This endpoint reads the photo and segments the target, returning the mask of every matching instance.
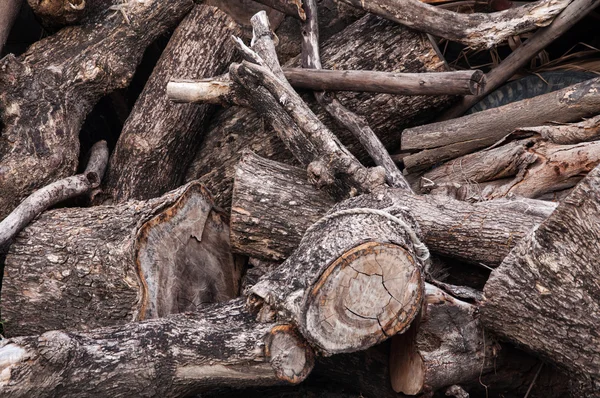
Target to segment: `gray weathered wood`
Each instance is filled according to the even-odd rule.
[[[119,397],[148,396],[175,397],[188,396],[224,387],[262,386],[286,383],[296,383],[304,379],[314,364],[313,353],[290,325],[258,322],[245,310],[243,298],[207,306],[201,312],[191,312],[163,318],[85,332],[63,331],[50,331],[38,336],[17,337],[0,341],[0,370],[3,376],[0,382],[0,394],[5,398],[78,397]]]
[[[113,325],[180,312],[194,310],[203,303],[225,300],[237,296],[242,269],[230,253],[227,220],[214,209],[209,193],[196,182],[160,197],[146,202],[131,201],[117,206],[96,206],[89,208],[67,208],[52,210],[44,213],[16,237],[5,258],[2,292],[2,314],[4,333],[8,336],[36,334],[55,329],[89,329]]]
[[[465,44],[474,48],[489,48],[512,36],[527,32],[549,24],[572,0],[542,0],[519,7],[511,8],[502,12],[494,13],[482,13],[462,14],[423,3],[417,0],[372,0],[367,2],[362,0],[339,0],[409,27],[440,37]]]
[[[193,6],[192,0],[161,1],[148,0],[142,3],[135,1],[130,2],[127,13],[130,23],[124,22],[121,16],[110,17],[115,12],[107,9],[91,18],[83,25],[66,28],[33,44],[23,55],[16,57],[9,55],[0,60],[0,98],[1,120],[4,127],[0,141],[0,209],[0,218],[4,218],[21,200],[35,190],[57,180],[75,174],[79,153],[79,132],[87,115],[98,100],[113,91],[128,85],[147,46],[166,31],[174,27]]]
[[[345,69],[394,70],[404,72],[420,72],[443,71],[444,66],[425,36],[374,16],[366,16],[325,42],[321,49],[325,67],[330,68],[334,66]],[[186,173],[186,180],[199,178],[208,186],[220,205],[229,206],[235,166],[245,148],[251,149],[260,155],[290,162],[293,158],[279,139],[263,120],[257,117],[253,111],[238,107],[225,110],[216,116],[208,130],[194,161]],[[365,119],[388,149],[399,144],[398,130],[405,126],[416,123],[427,114],[448,101],[448,97],[401,96],[348,93],[339,93],[338,99],[354,112]],[[347,131],[337,128],[322,109],[315,108],[313,100],[309,102],[319,117],[350,150],[362,159],[366,158],[366,152]]]
[[[203,134],[203,130],[215,108],[208,105],[174,104],[168,100],[165,87],[171,76],[176,75],[185,78],[201,78],[225,72],[233,58],[235,50],[231,43],[230,36],[240,34],[240,27],[223,12],[213,7],[197,5],[176,29],[125,123],[110,162],[101,197],[104,202],[117,203],[132,199],[142,200],[158,196],[180,185],[182,175],[194,156]]]
[[[416,152],[403,159],[407,172],[412,173],[425,170],[439,162],[443,162],[491,145],[516,129],[524,127],[536,126],[549,122],[569,122],[600,114],[600,77],[565,88],[561,90],[459,118],[407,129],[402,132],[402,150]]]
[[[57,181],[36,191],[29,196],[3,220],[0,223],[0,248],[12,239],[17,233],[37,216],[48,208],[67,199],[84,194],[99,186],[108,162],[108,148],[105,141],[100,141],[93,146],[90,152],[90,156],[87,167],[83,173]]]
[[[597,331],[600,313],[598,275],[600,253],[598,243],[600,236],[600,167],[596,167],[572,192],[543,223],[528,236],[520,241],[497,269],[493,271],[484,289],[485,300],[482,309],[483,324],[494,332],[557,364],[579,383],[579,396],[596,396],[600,390],[600,385],[597,377],[600,373],[600,366],[598,362],[600,342]]]

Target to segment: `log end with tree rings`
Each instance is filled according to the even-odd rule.
[[[299,383],[305,379],[314,367],[314,352],[292,325],[286,324],[284,325],[278,325],[272,328],[266,338],[265,351],[265,355],[269,360],[278,378],[289,383],[295,384]]]
[[[407,329],[420,310],[423,298],[423,282],[419,265],[411,254],[401,246],[388,243],[369,242],[358,245],[333,261],[313,286],[307,297],[304,307],[305,336],[330,353],[349,352],[373,345]]]
[[[177,202],[144,224],[138,234],[136,242],[136,264],[145,288],[144,297],[145,307],[140,313],[140,319],[160,317],[170,314],[194,310],[203,303],[220,302],[234,297],[238,294],[241,269],[237,267],[229,249],[229,229],[222,215],[213,210],[213,203],[211,195],[202,185],[195,183],[190,186]]]

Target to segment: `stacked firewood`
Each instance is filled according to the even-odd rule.
[[[599,0],[541,0],[495,12],[459,13],[415,0],[209,0],[114,0],[28,0],[29,7],[50,35],[35,42],[21,55],[6,54],[0,61],[0,259],[3,269],[1,292],[0,397],[209,396],[222,395],[299,396],[496,396],[563,397],[600,396],[600,245],[600,78],[589,79],[553,92],[464,116],[466,110],[504,83],[548,45],[592,12]],[[93,145],[84,146],[85,122],[101,99],[130,87],[146,50],[173,28],[172,35],[124,120],[118,139],[107,144],[108,134],[92,136]],[[493,70],[450,70],[438,47],[436,37],[484,50],[530,31],[528,38]],[[15,0],[0,4],[0,51],[22,4]]]

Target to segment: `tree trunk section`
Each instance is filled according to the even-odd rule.
[[[79,154],[79,132],[88,113],[101,97],[117,89],[128,85],[147,46],[160,35],[177,24],[193,5],[192,0],[165,1],[150,0],[143,2],[130,2],[127,11],[129,23],[124,22],[121,14],[112,16],[114,11],[106,10],[97,17],[80,26],[66,28],[51,36],[35,43],[23,55],[16,57],[9,55],[0,60],[0,97],[1,121],[4,127],[0,142],[0,219],[4,218],[21,200],[35,190],[57,180],[75,173]]]
[[[314,362],[312,351],[290,325],[258,322],[245,310],[243,300],[238,299],[205,307],[201,313],[189,313],[86,332],[52,331],[40,335],[5,339],[0,342],[0,395],[9,398],[33,398],[54,396],[67,397],[155,397],[181,397],[225,387],[260,386],[301,382],[311,370]]]
[[[426,36],[373,16],[366,16],[325,42],[322,48],[323,67],[362,70],[377,70],[405,72],[427,72],[444,71],[444,66]],[[209,187],[219,205],[229,207],[235,166],[239,160],[243,149],[248,148],[260,155],[281,161],[293,161],[288,151],[272,130],[251,110],[234,107],[219,113],[212,122],[196,156],[186,175],[186,181],[198,178]],[[404,126],[416,124],[433,115],[434,110],[449,102],[449,97],[395,96],[385,94],[353,93],[338,94],[338,99],[346,106],[364,118],[386,146],[390,148],[399,145],[398,131]],[[349,132],[338,128],[324,110],[315,106],[315,100],[307,99],[319,117],[349,149],[362,160],[366,159],[366,153]],[[297,59],[287,66],[298,66],[301,60]]]
[[[182,22],[173,35],[124,126],[110,163],[102,197],[108,202],[117,203],[132,199],[142,200],[156,197],[180,185],[182,176],[193,157],[203,134],[203,129],[216,108],[209,105],[174,104],[166,96],[166,85],[172,76],[194,79],[208,77],[225,72],[233,58],[235,50],[230,36],[242,34],[236,23],[223,12],[213,7],[198,4]]]
[[[231,239],[233,249],[237,252],[262,259],[280,261],[286,259],[297,247],[305,231],[334,205],[334,201],[324,193],[313,188],[307,181],[307,174],[305,170],[268,160],[247,152],[237,166],[231,214]],[[380,209],[409,209],[423,232],[422,238],[432,252],[474,263],[483,263],[492,267],[497,266],[522,237],[526,235],[548,215],[548,209],[545,205],[538,214],[533,213],[539,205],[534,202],[528,203],[526,209],[517,209],[513,203],[506,201],[499,203],[493,201],[471,204],[442,196],[417,196],[398,189],[391,189],[350,199],[347,203],[355,203],[356,207]]]
[[[16,237],[6,256],[2,292],[2,313],[4,332],[7,336],[36,334],[55,329],[89,329],[193,310],[203,303],[227,300],[238,295],[241,270],[230,253],[227,220],[215,210],[209,193],[197,183],[192,183],[162,197],[145,202],[130,202],[116,206],[99,206],[88,208],[64,208],[46,212]]]
[[[598,284],[600,249],[598,242],[600,238],[600,168],[597,167],[562,201],[553,214],[528,236],[519,243],[491,275],[484,288],[485,300],[482,310],[483,321],[489,329],[556,363],[578,382],[582,396],[596,396],[600,390],[598,379],[600,372],[600,338],[597,331],[600,313],[600,288]]]

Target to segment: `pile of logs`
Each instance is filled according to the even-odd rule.
[[[533,98],[463,116],[464,112],[509,79],[534,56],[593,11],[599,0],[541,0],[495,12],[460,13],[416,0],[113,0],[8,1],[0,3],[0,53],[22,6],[29,9],[48,33],[20,55],[6,54],[0,61],[0,262],[3,271],[1,288],[0,397],[260,396],[589,397],[600,396],[600,102],[600,76]],[[492,70],[450,70],[436,43],[438,37],[482,50],[529,31],[528,39]],[[130,110],[127,106],[118,141],[85,128],[103,97],[120,103],[137,78],[145,81]],[[168,33],[171,37],[148,77],[139,77],[145,51]]]

